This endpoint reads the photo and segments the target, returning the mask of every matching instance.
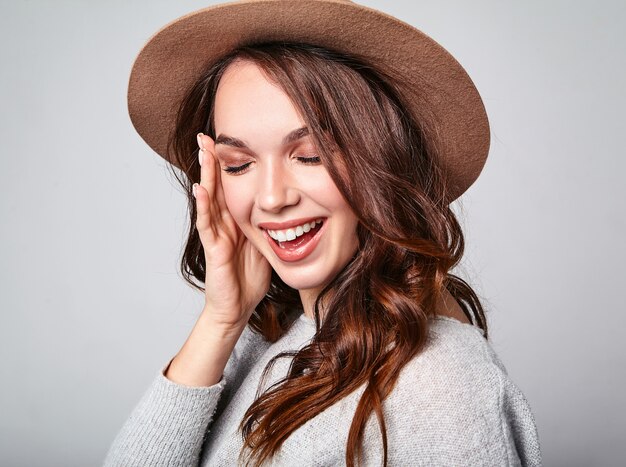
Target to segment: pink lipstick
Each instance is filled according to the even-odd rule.
[[[317,225],[309,231],[291,241],[278,242],[270,237],[265,229],[263,233],[275,254],[283,261],[288,262],[293,262],[301,260],[307,257],[313,252],[325,230],[328,219],[323,219],[322,223]],[[290,226],[301,224],[303,220],[297,220],[297,222],[284,223]],[[259,224],[262,225],[269,225],[267,224]]]

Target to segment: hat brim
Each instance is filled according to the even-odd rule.
[[[207,66],[237,47],[249,43],[279,40],[310,43],[348,53],[355,51],[395,77],[407,89],[408,103],[416,115],[423,113],[419,106],[428,105],[427,113],[436,116],[441,161],[449,186],[450,202],[461,195],[479,176],[488,154],[490,138],[489,125],[483,102],[473,82],[458,61],[433,39],[414,27],[382,12],[344,0],[247,0],[216,5],[193,12],[169,23],[153,35],[139,52],[131,71],[128,90],[128,107],[131,120],[136,130],[151,148],[168,161],[167,144],[174,127],[178,108],[185,94]],[[413,93],[415,89],[427,89],[428,99],[421,99]]]

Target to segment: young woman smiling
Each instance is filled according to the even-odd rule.
[[[155,98],[142,91],[147,69],[157,70],[150,47],[168,51],[168,61],[189,49],[198,55],[210,53],[193,45],[189,28],[209,27],[199,20],[217,17],[222,28],[225,20],[259,29],[276,15],[297,20],[307,7],[318,14],[335,8],[328,24],[346,22],[354,13],[389,21],[383,14],[341,0],[309,1],[243,2],[212,7],[177,21],[156,35],[138,58],[130,80],[129,105],[134,124],[147,142],[183,174],[178,179],[188,194],[191,224],[180,270],[188,282],[205,293],[205,305],[186,343],[158,375],[111,446],[105,465],[355,465],[541,465],[535,422],[525,397],[511,379],[487,340],[487,322],[479,299],[467,283],[450,272],[462,257],[464,245],[462,230],[449,206],[478,176],[488,149],[488,128],[480,99],[447,114],[434,85],[410,86],[388,66],[372,62],[356,45],[334,48],[322,45],[322,39],[294,40],[297,24],[271,23],[286,35],[279,41],[259,38],[222,50],[198,68],[187,63],[188,85],[153,79]],[[469,78],[460,74],[463,87],[453,86],[463,98],[476,99]],[[436,48],[446,66],[458,72],[463,69],[442,49]],[[165,44],[170,36],[182,44],[177,55]],[[154,119],[166,106],[176,104],[168,118]],[[408,36],[416,33],[398,29],[395,33]],[[185,89],[174,98],[171,89]],[[171,124],[166,141],[161,135]]]

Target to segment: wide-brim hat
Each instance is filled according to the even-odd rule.
[[[186,92],[208,66],[237,47],[246,44],[273,41],[304,42],[348,53],[356,53],[396,79],[404,89],[406,103],[416,115],[427,113],[436,117],[440,161],[449,184],[449,201],[456,199],[477,179],[487,158],[490,140],[489,123],[482,100],[473,82],[458,61],[440,45],[420,30],[398,19],[377,10],[359,5],[348,0],[246,0],[215,5],[185,15],[164,26],[149,39],[137,56],[130,75],[128,93],[128,105],[131,121],[139,134],[153,150],[170,162],[167,151],[168,140],[174,129],[178,108]],[[426,100],[416,90],[427,93]]]

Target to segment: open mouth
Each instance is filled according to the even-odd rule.
[[[264,234],[272,249],[279,259],[286,262],[293,262],[302,260],[311,254],[316,248],[327,227],[326,218],[318,219],[311,224],[298,226],[297,228],[280,231],[272,231],[264,230]]]
[[[291,250],[296,249],[304,245],[310,241],[317,233],[321,228],[323,224],[323,220],[320,222],[315,224],[308,232],[304,232],[299,236],[292,240],[287,240],[281,241],[274,238],[270,237],[271,239],[279,248]]]

